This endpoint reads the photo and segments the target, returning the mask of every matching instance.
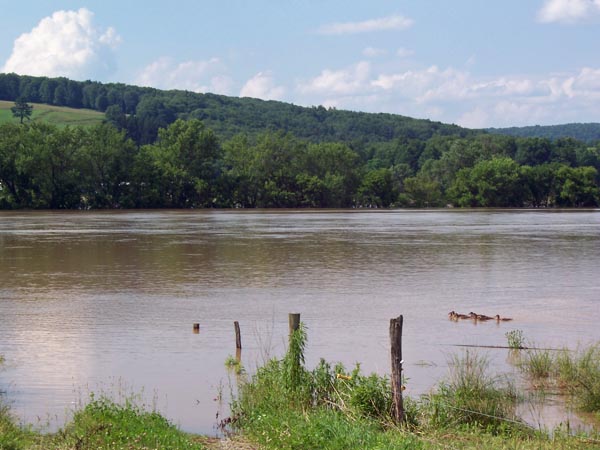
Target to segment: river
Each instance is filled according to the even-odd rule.
[[[299,312],[308,329],[307,366],[314,367],[320,357],[384,374],[389,372],[389,319],[404,315],[403,353],[408,395],[417,396],[430,390],[446,373],[449,356],[464,351],[458,345],[507,345],[505,332],[519,328],[529,344],[574,348],[600,340],[600,211],[528,210],[413,210],[367,211],[354,210],[210,211],[0,212],[0,353],[6,361],[0,373],[0,389],[22,421],[53,429],[62,424],[74,407],[87,400],[89,393],[103,391],[119,397],[134,392],[185,430],[213,434],[217,411],[225,415],[227,399],[236,382],[223,365],[228,355],[235,355],[234,321],[239,321],[242,333],[242,361],[249,374],[269,356],[280,356],[285,348],[288,313]],[[446,316],[449,310],[513,317],[514,321],[502,323],[451,322]],[[484,350],[494,370],[516,377],[515,369],[507,362],[508,350]],[[191,332],[195,322],[200,323],[200,333]]]

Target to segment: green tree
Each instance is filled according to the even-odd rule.
[[[520,166],[510,158],[492,158],[494,159],[481,161],[471,168],[464,168],[459,171],[448,193],[449,198],[460,206],[483,207],[521,207],[529,196],[526,189],[526,184],[521,174]]]
[[[160,129],[158,141],[154,144],[143,146],[138,154],[135,171],[140,192],[141,206],[150,207],[210,207],[217,201],[218,195],[217,188],[220,175],[219,163],[221,155],[221,148],[212,130],[206,129],[203,123],[198,120],[184,121],[180,119],[164,129]]]
[[[392,170],[388,168],[383,168],[367,172],[363,179],[358,191],[358,202],[360,206],[375,207],[389,207],[397,200],[398,192],[394,185],[394,179]]]
[[[33,105],[28,104],[23,98],[18,98],[15,102],[14,106],[11,109],[14,118],[19,118],[21,125],[25,119],[30,120],[33,110]]]
[[[431,178],[425,174],[420,172],[417,176],[404,179],[404,192],[400,194],[400,203],[406,206],[421,207],[438,207],[443,205],[443,196],[440,184],[437,180]]]
[[[136,148],[134,143],[125,137],[125,131],[120,131],[108,124],[104,124],[85,129],[85,134],[82,139],[83,144],[80,152],[79,163],[81,170],[81,186],[84,208],[106,208],[129,207],[135,204],[134,199],[131,198],[131,177]]]

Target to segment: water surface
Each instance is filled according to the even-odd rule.
[[[0,213],[0,353],[8,360],[0,381],[17,415],[27,422],[61,424],[69,408],[86,398],[88,391],[141,390],[170,419],[188,431],[213,433],[220,392],[226,396],[235,380],[228,377],[223,361],[235,352],[233,320],[241,322],[244,366],[250,371],[267,356],[281,355],[287,335],[287,313],[299,311],[308,328],[307,364],[312,368],[321,357],[385,374],[389,371],[388,319],[404,314],[404,356],[409,396],[426,392],[447,373],[448,355],[462,351],[454,345],[506,345],[505,332],[520,328],[529,342],[549,347],[575,346],[600,341],[600,211],[287,211],[221,211],[51,212]],[[448,310],[514,317],[513,323],[453,323],[446,318]],[[488,351],[494,369],[514,374],[506,351]],[[200,334],[192,334],[192,323],[201,323]]]

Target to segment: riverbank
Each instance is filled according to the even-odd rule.
[[[251,376],[247,375],[241,365],[228,362],[227,366],[238,378],[238,389],[231,404],[231,416],[224,421],[226,437],[219,439],[183,432],[133,394],[116,402],[105,394],[93,394],[74,411],[71,420],[56,433],[47,433],[21,426],[0,396],[0,450],[177,449],[419,449],[460,448],[579,449],[600,448],[600,435],[593,424],[587,432],[574,432],[567,421],[551,430],[531,426],[518,416],[519,407],[528,401],[527,394],[512,381],[490,372],[487,360],[471,348],[455,355],[449,363],[449,374],[431,392],[416,399],[404,397],[404,421],[395,420],[389,379],[375,374],[363,375],[358,364],[352,371],[339,364],[333,365],[323,360],[311,371],[304,364],[306,333],[303,325],[291,335],[287,352],[283,357],[270,359]],[[573,408],[590,414],[596,424],[600,418],[600,346],[594,345],[575,351],[524,350],[515,357],[517,366],[531,383],[529,389],[543,394],[549,390],[561,393]],[[509,338],[511,349],[523,347]]]
[[[307,408],[287,396],[279,397],[285,404],[266,406],[264,398],[249,409],[249,403],[238,404],[235,430],[238,434],[228,438],[218,439],[182,432],[157,413],[142,410],[133,403],[118,405],[105,398],[93,400],[81,410],[76,412],[72,421],[56,433],[46,434],[18,426],[7,407],[0,408],[0,450],[77,450],[120,449],[136,450],[149,449],[222,449],[226,450],[285,449],[311,448],[320,449],[418,449],[459,448],[579,449],[600,448],[600,442],[589,436],[571,436],[563,428],[550,433],[530,430],[518,423],[496,426],[475,420],[452,426],[440,422],[424,426],[415,422],[416,415],[425,413],[414,402],[407,401],[409,424],[401,426],[395,425],[379,416],[357,415],[356,402],[351,401],[346,405],[316,405]],[[366,393],[370,387],[377,390],[375,378],[355,374],[357,391]],[[253,389],[264,384],[266,374],[274,367],[266,367],[247,385]],[[276,388],[271,393],[279,396],[282,391]],[[368,402],[357,408],[370,408]],[[249,399],[242,394],[243,403]]]

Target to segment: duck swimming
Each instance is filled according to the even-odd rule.
[[[501,317],[497,314],[494,318],[497,322],[504,321],[511,321],[514,319],[506,317]]]
[[[469,317],[475,320],[484,321],[492,320],[493,318],[489,316],[481,314],[477,314],[473,312],[469,312]]]
[[[456,313],[454,310],[448,313],[448,317],[452,320],[465,319],[470,319],[470,316],[463,314]]]

